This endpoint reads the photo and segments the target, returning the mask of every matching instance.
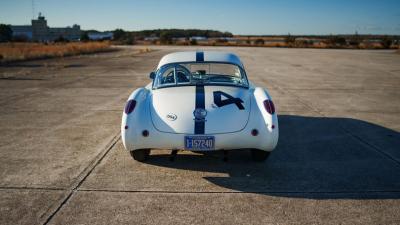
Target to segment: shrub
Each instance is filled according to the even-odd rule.
[[[192,39],[191,41],[190,39],[190,45],[197,45],[198,44],[196,39]]]
[[[330,44],[337,46],[342,46],[347,44],[345,43],[347,43],[345,38],[344,37],[336,36],[331,36],[329,39]]]
[[[113,36],[114,40],[118,40],[116,41],[124,39],[126,36],[126,32],[122,29],[117,29],[113,31]]]
[[[135,44],[135,40],[134,37],[130,36],[132,35],[127,35],[127,36],[123,41],[124,44],[129,45],[134,45]]]
[[[161,44],[172,44],[172,39],[173,37],[171,33],[167,31],[163,31],[160,35],[160,40]]]
[[[84,32],[81,34],[80,41],[89,41],[90,39],[87,32]]]
[[[285,37],[285,43],[287,44],[291,44],[295,43],[295,37],[294,37],[289,34]]]
[[[307,40],[295,40],[294,46],[296,47],[305,48],[303,47],[308,47],[309,43]]]
[[[382,47],[387,49],[390,48],[393,42],[393,39],[387,36],[384,36],[381,41],[381,43]]]
[[[265,41],[263,39],[259,38],[260,39],[256,39],[254,43],[256,44],[254,45],[264,45],[265,43]]]

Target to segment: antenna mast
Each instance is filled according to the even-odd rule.
[[[35,4],[34,0],[31,1],[32,11],[32,19],[36,18],[35,17]]]

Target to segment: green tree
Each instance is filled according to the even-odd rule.
[[[113,36],[114,40],[121,40],[125,38],[126,36],[126,32],[122,29],[117,29],[113,31]]]
[[[331,36],[329,41],[330,41],[331,44],[336,45],[342,46],[347,44],[346,39],[343,37],[338,36],[334,35],[336,36]]]
[[[12,40],[12,36],[13,32],[10,25],[2,24],[0,24],[0,42],[7,42]]]
[[[172,40],[173,36],[172,32],[168,31],[163,31],[162,33],[161,31],[160,38],[160,42],[163,44],[172,44]]]
[[[356,31],[354,35],[352,35],[349,39],[349,45],[358,47],[362,41],[362,38],[360,36],[357,31]]]
[[[224,32],[223,35],[225,37],[233,37],[233,34],[229,32]]]
[[[89,32],[82,32],[81,36],[80,37],[80,41],[85,41],[83,42],[90,41],[90,39],[88,33]]]
[[[135,40],[133,36],[128,34],[126,34],[123,43],[127,45],[133,45],[135,44]]]
[[[387,36],[385,36],[381,39],[381,43],[382,47],[387,49],[390,48],[393,42],[393,39]]]
[[[295,37],[291,36],[290,32],[285,38],[285,42],[288,44],[294,44],[295,42]]]
[[[191,41],[190,39],[190,45],[197,45],[198,44],[196,39],[192,39]]]
[[[246,44],[251,44],[250,36],[248,36],[246,42]]]

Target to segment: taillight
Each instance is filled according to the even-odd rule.
[[[134,109],[136,105],[136,101],[134,100],[129,100],[126,105],[125,108],[125,113],[127,114],[131,114],[129,113],[133,112]]]
[[[264,106],[268,113],[273,114],[275,113],[275,107],[272,101],[273,100],[266,100],[262,103],[264,103]]]

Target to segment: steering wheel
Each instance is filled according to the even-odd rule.
[[[180,83],[190,82],[190,74],[191,74],[189,70],[185,67],[181,65],[177,65],[176,68],[176,74],[177,82]]]
[[[169,75],[167,75],[163,78],[163,82],[164,84],[175,83],[174,76],[174,75],[173,71],[172,71],[167,74]]]

